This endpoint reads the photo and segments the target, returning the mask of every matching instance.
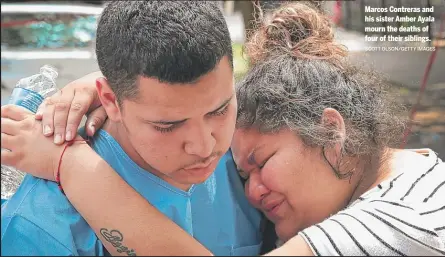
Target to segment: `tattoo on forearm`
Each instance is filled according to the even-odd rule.
[[[125,252],[128,256],[136,256],[136,252],[132,249],[130,249],[122,244],[123,240],[123,236],[121,232],[117,230],[113,230],[109,231],[108,229],[102,228],[101,227],[100,232],[100,233],[105,239],[107,241],[114,247],[117,249],[117,252],[121,253]]]

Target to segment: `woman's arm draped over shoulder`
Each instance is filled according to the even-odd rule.
[[[122,179],[114,171],[104,160],[85,144],[76,143],[68,148],[64,155],[61,170],[61,179],[64,190],[70,201],[94,230],[109,252],[114,255],[213,255],[208,250],[173,222],[151,205]]]

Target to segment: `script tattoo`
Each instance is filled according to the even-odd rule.
[[[99,230],[101,234],[105,239],[107,241],[114,247],[117,249],[117,252],[121,253],[125,252],[128,256],[136,256],[136,254],[134,250],[122,245],[123,237],[123,236],[120,231],[116,230],[112,230],[110,231],[107,229],[103,228]]]

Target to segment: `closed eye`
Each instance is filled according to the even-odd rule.
[[[257,165],[257,166],[259,169],[261,171],[267,163],[276,153],[276,151],[273,152],[263,161],[258,164]]]
[[[226,114],[228,110],[228,106],[229,108],[228,104],[221,109],[214,112],[208,113],[209,116],[221,116]]]
[[[144,121],[147,123],[152,123],[150,124],[156,123],[156,125],[153,125],[154,129],[162,133],[166,133],[171,132],[176,128],[183,124],[187,119],[183,119],[185,120],[175,121],[174,123],[168,124],[162,124],[168,122],[156,122]],[[228,111],[230,100],[231,100],[233,96],[227,100],[221,108],[215,111],[211,112],[206,115],[210,116],[221,116],[225,115]]]
[[[261,170],[266,164],[268,160],[267,158],[264,162],[259,165],[258,166],[259,169]]]
[[[251,169],[249,172],[243,171],[245,170],[238,169],[238,172],[239,174],[242,178],[247,180],[249,178],[249,174],[255,170],[255,168]],[[257,166],[257,168],[259,169],[260,173],[265,165],[266,165],[267,161],[271,158],[267,158],[266,160],[261,163],[262,164]]]
[[[162,133],[167,133],[173,131],[173,129],[179,126],[181,124],[172,124],[168,125],[160,125],[162,126],[157,125],[153,125],[154,129]]]
[[[242,170],[238,170],[239,175],[244,179],[248,179],[249,177],[248,173]]]

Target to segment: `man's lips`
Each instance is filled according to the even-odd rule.
[[[213,156],[211,157],[203,163],[200,163],[192,165],[188,167],[184,168],[184,170],[191,170],[207,168],[216,158],[216,156]]]

